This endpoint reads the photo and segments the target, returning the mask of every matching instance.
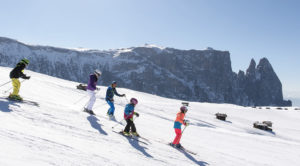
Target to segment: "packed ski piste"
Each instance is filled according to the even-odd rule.
[[[56,158],[52,163],[47,159],[39,159],[35,162],[34,157],[25,155],[25,159],[20,156],[20,160],[3,160],[3,158],[12,155],[12,151],[5,149],[6,153],[0,153],[0,165],[18,165],[25,161],[25,165],[125,165],[181,165],[184,163],[187,165],[218,165],[224,159],[224,165],[257,165],[253,162],[234,161],[234,164],[225,161],[226,155],[219,161],[209,163],[198,159],[203,155],[210,158],[207,152],[200,155],[194,147],[182,145],[181,141],[185,133],[192,137],[194,130],[188,130],[189,126],[205,127],[209,130],[218,129],[218,122],[213,120],[211,123],[192,117],[190,121],[186,119],[190,111],[190,102],[178,102],[177,108],[174,112],[173,116],[167,115],[163,108],[175,104],[169,103],[164,103],[159,110],[157,106],[152,107],[148,105],[141,108],[138,107],[139,103],[143,103],[152,98],[147,95],[141,95],[135,92],[122,89],[121,92],[127,91],[126,94],[118,93],[117,88],[118,83],[112,79],[111,83],[103,93],[105,97],[100,97],[99,93],[101,91],[97,84],[102,77],[102,73],[99,69],[95,69],[88,77],[86,91],[76,90],[77,96],[64,97],[64,92],[56,94],[50,90],[46,91],[45,100],[54,103],[52,104],[41,103],[30,97],[21,97],[19,93],[24,89],[25,93],[31,91],[36,91],[33,94],[43,93],[44,86],[51,88],[55,83],[55,78],[48,77],[54,80],[54,81],[46,84],[43,79],[28,76],[24,74],[24,70],[30,63],[28,59],[24,58],[10,71],[9,76],[11,80],[3,81],[0,86],[3,95],[0,99],[1,102],[0,107],[2,113],[0,119],[4,119],[11,114],[16,116],[23,115],[26,111],[31,112],[24,121],[32,121],[33,124],[40,119],[47,122],[52,126],[50,135],[54,134],[51,140],[43,139],[43,136],[39,137],[38,133],[39,128],[29,127],[36,137],[31,137],[22,130],[17,133],[11,133],[9,124],[1,124],[0,138],[20,138],[20,141],[36,140],[27,145],[25,149],[46,142],[47,147],[39,147],[45,150],[40,155]],[[92,129],[96,130],[106,137],[93,138],[89,138],[84,130],[76,127],[75,122],[62,125],[61,119],[57,119],[50,114],[53,110],[47,109],[50,113],[43,112],[40,108],[53,108],[56,104],[61,105],[59,114],[64,114],[66,118],[77,116],[84,120],[86,115]],[[162,138],[158,138],[156,132],[161,129],[151,125],[159,122],[153,118],[150,123],[148,118],[137,121],[142,116],[152,116],[165,120],[164,124],[168,124],[169,130],[173,130],[173,135],[168,135],[168,139]],[[71,145],[61,143],[60,136],[54,132],[59,131],[63,128],[68,128],[71,135],[80,135],[87,140],[84,144],[77,138],[67,138],[77,146],[71,147]],[[153,159],[149,162],[138,163],[141,161],[134,162],[141,156],[133,156],[123,159],[117,158],[113,159],[108,156],[122,155],[135,148],[146,157]],[[89,155],[85,149],[94,149],[88,143],[92,141],[110,140],[110,136],[112,140],[108,142],[107,146],[103,145],[109,153],[103,157],[97,155],[97,153],[102,153],[103,149],[99,146],[93,150],[93,154]],[[280,144],[284,142],[289,145],[294,145],[290,152],[295,152],[294,156],[300,153],[294,149],[300,147],[300,141],[297,139],[290,139],[283,136]],[[159,147],[165,147],[170,155],[165,154],[171,160],[164,161],[163,156],[157,157],[153,157],[154,155],[147,152],[149,148],[154,152],[160,151]],[[53,149],[63,156],[71,151],[75,155],[67,159],[57,157],[47,153],[47,149]],[[232,121],[225,121],[223,125],[229,128],[237,131],[241,130],[241,124],[232,128]],[[140,125],[152,131],[153,135],[144,135],[138,130]],[[268,136],[271,138],[257,138],[263,139],[267,142],[275,138],[274,134],[270,133],[258,132],[259,134]],[[25,81],[30,79],[36,82],[33,87],[21,86]],[[71,88],[65,83],[57,83],[62,92]],[[177,155],[171,162],[172,155],[177,152],[182,155]],[[59,103],[55,103],[57,97],[61,100],[67,100]],[[12,126],[23,124],[21,122],[13,122]],[[122,141],[116,140],[114,135],[119,135]],[[127,149],[119,151],[118,147],[126,147]],[[223,133],[228,134],[227,130],[219,129]],[[258,162],[258,165],[263,165],[267,162]],[[88,147],[82,148],[80,143],[86,145]],[[123,145],[129,142],[132,147]],[[233,132],[232,135],[244,136]],[[154,146],[158,149],[152,149],[153,144],[160,146]],[[39,118],[28,117],[30,114]],[[201,137],[193,139],[201,141]],[[34,151],[34,148],[29,148],[29,151]],[[74,163],[69,159],[74,157]],[[115,100],[114,95],[120,97]],[[84,121],[79,120],[83,126]],[[257,130],[249,130],[250,133]],[[159,102],[152,102],[153,105]],[[122,116],[115,116],[115,113]],[[43,85],[43,89],[38,87]],[[74,103],[68,105],[64,103]],[[155,99],[158,101],[163,99]],[[43,119],[46,115],[47,119]],[[206,149],[208,151],[212,149]]]

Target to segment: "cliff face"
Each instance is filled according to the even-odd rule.
[[[290,105],[291,103],[283,100],[282,93],[281,83],[267,59],[263,58],[257,66],[253,59],[246,74],[241,71],[237,74],[232,71],[230,56],[229,52],[210,49],[204,50],[181,50],[170,48],[161,48],[153,46],[136,47],[125,49],[120,49],[105,51],[92,50],[82,51],[42,46],[31,46],[6,38],[0,38],[0,65],[12,67],[21,59],[25,57],[31,61],[28,69],[53,76],[74,81],[87,82],[88,76],[96,67],[104,72],[100,80],[100,84],[109,85],[113,79],[117,81],[119,86],[171,98],[175,98],[184,100],[221,103],[230,103],[242,105]]]

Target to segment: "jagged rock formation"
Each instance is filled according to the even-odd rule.
[[[118,81],[119,86],[162,96],[166,97],[192,101],[223,103],[230,103],[248,106],[251,105],[272,105],[287,106],[291,105],[291,101],[284,101],[282,96],[282,85],[271,65],[266,58],[261,59],[258,65],[252,60],[246,74],[242,70],[237,74],[233,72],[231,66],[230,53],[227,51],[218,51],[211,48],[204,50],[181,50],[170,48],[164,48],[148,45],[141,47],[134,47],[126,49],[120,49],[105,51],[92,50],[80,51],[73,49],[67,49],[44,46],[33,46],[24,44],[17,41],[6,38],[0,38],[0,65],[13,67],[20,59],[24,57],[28,58],[31,62],[27,69],[53,76],[74,81],[87,82],[88,75],[96,68],[102,70],[103,74],[100,80],[100,84],[105,85],[109,85],[112,80]]]

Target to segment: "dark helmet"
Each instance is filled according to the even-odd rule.
[[[112,84],[117,84],[117,82],[116,81],[112,81],[111,85]]]
[[[28,65],[29,64],[29,60],[25,58],[20,61],[20,62],[25,64]]]
[[[187,107],[185,106],[181,106],[180,108],[181,112],[188,111]]]
[[[134,104],[134,105],[138,104],[138,100],[135,98],[131,98],[130,101],[130,103]]]

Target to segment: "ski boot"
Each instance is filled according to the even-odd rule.
[[[95,115],[95,113],[91,110],[89,110],[89,112],[91,115]]]
[[[115,116],[112,114],[108,114],[109,120],[115,120]]]
[[[8,98],[12,100],[21,101],[23,101],[23,98],[18,95],[14,95],[10,94]]]
[[[137,137],[141,136],[136,132],[131,132],[132,135]]]
[[[131,134],[129,132],[123,131],[123,135],[127,136],[131,136]]]
[[[95,115],[95,113],[91,110],[86,109],[88,108],[84,108],[84,112],[86,112],[92,115]]]
[[[174,145],[176,146],[175,147],[179,149],[182,148],[183,148],[181,144],[179,143]]]
[[[170,146],[175,147],[176,147],[176,144],[170,143],[169,144]]]

